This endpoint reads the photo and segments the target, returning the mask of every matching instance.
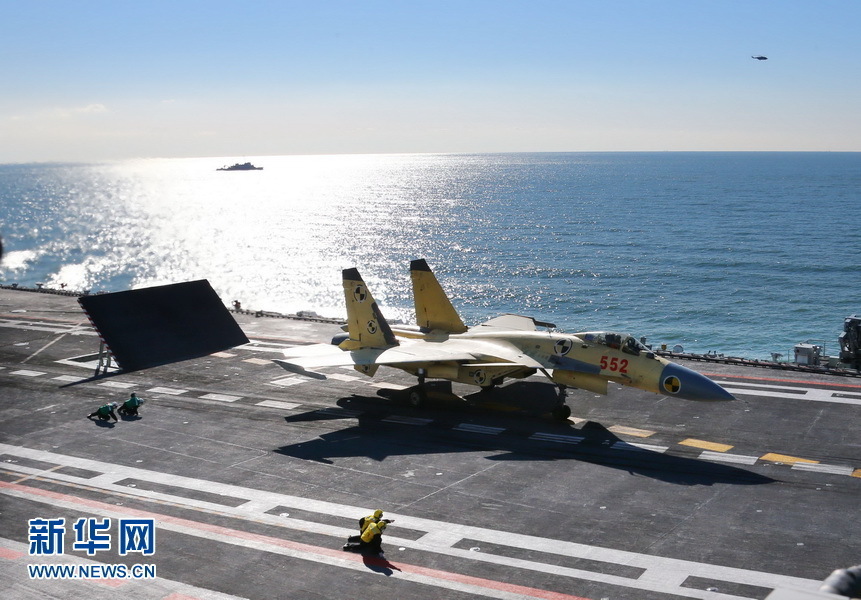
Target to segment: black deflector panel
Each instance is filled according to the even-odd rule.
[[[87,296],[79,298],[79,302],[121,368],[127,372],[204,356],[249,342],[248,340],[207,280],[195,281],[114,293]]]

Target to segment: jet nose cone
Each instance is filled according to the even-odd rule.
[[[716,401],[735,400],[733,396],[719,385],[703,375],[680,365],[671,362],[663,369],[659,386],[662,394],[697,401]]]

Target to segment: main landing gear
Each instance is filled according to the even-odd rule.
[[[409,390],[408,397],[408,401],[411,406],[418,408],[424,405],[427,399],[427,391],[425,387],[425,375],[426,373],[424,369],[418,369],[418,384]]]
[[[551,412],[552,417],[556,420],[563,421],[567,421],[571,414],[571,410],[565,402],[566,400],[566,386],[560,384],[558,387],[559,392],[557,398],[558,402]]]

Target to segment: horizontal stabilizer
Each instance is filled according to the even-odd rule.
[[[121,292],[83,296],[78,301],[109,350],[124,371],[133,371],[205,356],[248,343],[247,338],[207,280],[188,282]]]

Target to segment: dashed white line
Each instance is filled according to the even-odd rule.
[[[178,389],[165,387],[155,387],[147,390],[148,393],[152,393],[170,395],[180,395],[185,393],[189,390],[182,389]]]
[[[291,376],[280,379],[270,381],[270,384],[281,387],[287,387],[307,382],[309,380],[299,377],[293,377]]]
[[[504,431],[504,428],[477,425],[466,423],[461,423],[453,428],[454,430],[475,433],[490,435],[498,435]]]
[[[286,402],[270,400],[266,400],[256,403],[257,406],[260,406],[288,410],[292,410],[298,408],[301,404]]]
[[[78,376],[68,375],[63,375],[52,378],[56,381],[67,382],[79,382],[84,381],[87,379]]]
[[[432,535],[416,540],[391,535],[387,539],[392,543],[405,547],[493,565],[503,568],[517,568],[564,577],[604,583],[634,590],[638,593],[643,590],[698,599],[719,597],[682,585],[688,577],[705,578],[772,589],[780,587],[810,590],[818,589],[821,582],[802,578],[651,555],[516,533],[508,530],[493,530],[455,523],[438,521],[390,513],[404,528],[428,533],[444,531],[444,536]],[[223,513],[231,513],[240,518],[252,518],[281,526],[340,538],[353,530],[314,522],[258,513],[259,508],[270,506],[296,507],[326,515],[352,518],[366,512],[367,508],[337,504],[325,501],[264,491],[90,460],[0,443],[0,453],[106,473],[86,480],[87,484],[111,491],[116,490],[154,500],[164,500]],[[454,547],[458,537],[481,543],[496,544],[562,556],[633,566],[646,571],[641,577],[627,577],[545,563],[538,560],[518,559],[492,553],[474,552]],[[205,491],[250,500],[244,505],[236,508],[170,494],[120,486],[117,482],[128,478],[168,484],[176,488]],[[80,481],[77,477],[59,472],[51,472],[8,463],[9,470],[75,483]],[[28,489],[4,484],[2,494],[45,502]],[[170,523],[158,523],[161,528],[170,529]],[[53,505],[64,506],[63,501],[52,500]]]
[[[861,396],[850,392],[836,391],[818,388],[806,388],[786,386],[778,386],[762,384],[727,382],[721,385],[733,395],[743,395],[778,398],[783,398],[807,401],[827,402],[856,405],[861,405]],[[743,388],[733,388],[733,384],[747,386]],[[764,388],[762,389],[749,389],[751,388]]]
[[[723,462],[737,464],[754,465],[760,457],[757,456],[731,454],[709,451],[705,451],[700,454],[700,458],[705,460]]]
[[[97,386],[102,387],[112,388],[119,389],[128,389],[136,386],[134,384],[125,382],[113,381],[106,382],[97,384]]]
[[[243,398],[242,397],[223,394],[214,393],[210,393],[200,397],[203,399],[220,401],[225,402],[235,402]]]
[[[351,382],[358,381],[362,378],[355,376],[339,373],[334,373],[326,375],[330,379],[346,382]]]
[[[538,432],[529,437],[530,440],[549,441],[570,444],[579,444],[586,438],[579,436],[554,434]]]
[[[47,373],[37,371],[27,370],[17,370],[10,372],[11,375],[15,375],[29,377],[36,377],[41,376]]]
[[[630,442],[618,441],[611,446],[614,450],[631,451],[646,451],[660,453],[666,452],[669,448],[668,446],[664,446],[647,444]]]
[[[792,469],[797,470],[815,472],[826,473],[838,475],[852,475],[854,472],[854,468],[847,466],[831,465],[807,463],[799,463],[801,462],[793,464]]]

